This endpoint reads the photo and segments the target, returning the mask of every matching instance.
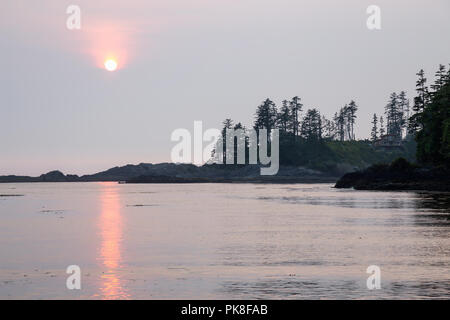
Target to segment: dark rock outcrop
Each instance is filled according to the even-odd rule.
[[[0,176],[0,183],[11,183],[34,182],[70,182],[79,181],[79,177],[76,175],[65,175],[59,171],[52,171],[45,174],[40,175],[39,177],[21,176],[10,175],[6,176]]]
[[[389,165],[374,165],[365,170],[346,174],[337,181],[335,188],[353,188],[359,190],[415,190],[438,191],[450,191],[450,170],[442,167],[427,168],[421,167],[411,164],[404,159],[400,158]]]

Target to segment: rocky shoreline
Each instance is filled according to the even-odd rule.
[[[208,177],[188,178],[164,176],[140,176],[125,181],[122,183],[132,184],[149,183],[147,184],[184,183],[259,183],[263,184],[266,183],[281,184],[310,183],[335,183],[338,177],[320,176],[271,176],[249,177]]]
[[[422,167],[411,164],[403,159],[398,159],[390,165],[374,165],[365,170],[346,174],[337,181],[335,188],[353,188],[357,190],[403,191],[410,191],[414,190],[421,191],[435,191],[450,192],[450,170],[442,167]]]
[[[76,175],[66,175],[59,171],[53,171],[36,177],[20,176],[0,176],[0,183],[39,182],[93,182],[108,181],[124,183],[334,183],[340,178],[336,174],[330,173],[326,173],[302,167],[288,166],[280,166],[278,174],[273,176],[261,176],[260,171],[260,166],[255,165],[229,166],[211,165],[197,166],[190,164],[175,164],[171,163],[151,164],[142,163],[137,165],[128,165],[120,167],[115,167],[105,171],[89,175],[78,176]]]

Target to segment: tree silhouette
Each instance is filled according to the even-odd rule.
[[[354,126],[356,121],[356,113],[358,109],[358,107],[355,102],[356,101],[351,100],[347,107],[346,111],[347,121],[349,125],[350,129],[349,130],[349,140],[355,140],[354,130]]]
[[[303,105],[300,101],[302,100],[297,96],[293,97],[289,104],[290,111],[291,115],[290,124],[294,137],[298,135],[300,125],[299,118],[299,114],[302,110]]]
[[[416,82],[416,89],[417,95],[414,99],[413,111],[414,113],[409,120],[409,132],[416,133],[423,128],[423,119],[422,117],[425,106],[429,103],[430,96],[428,88],[426,85],[427,81],[423,68],[416,75],[418,76],[418,80]]]
[[[278,114],[278,127],[282,132],[286,134],[288,132],[291,119],[291,115],[289,106],[289,102],[287,100],[283,100],[282,102],[282,106],[280,111]]]
[[[301,133],[302,137],[309,141],[317,140],[321,140],[322,136],[322,124],[320,112],[316,109],[309,109],[306,113],[302,123],[301,129]]]
[[[414,110],[418,110],[412,117],[416,122],[416,126],[417,156],[419,161],[426,164],[443,165],[450,167],[450,71],[446,72],[444,67],[441,64],[436,75],[436,80],[432,88],[433,92],[429,92],[425,86],[425,82],[422,69],[418,74],[419,78],[417,82],[417,91],[418,95],[415,99]]]
[[[383,137],[385,134],[384,119],[381,115],[379,120],[380,124],[380,128],[379,133],[380,133],[380,137]]]
[[[278,115],[277,109],[275,103],[270,100],[271,99],[266,99],[257,109],[255,114],[255,118],[254,127],[257,132],[260,129],[267,129],[267,143],[270,144],[271,131],[276,127]]]
[[[375,115],[374,113],[372,122],[373,126],[371,132],[371,141],[374,142],[378,139],[378,119],[376,113]]]

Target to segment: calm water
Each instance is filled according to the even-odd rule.
[[[0,298],[65,299],[115,299],[119,298],[144,299],[253,299],[257,298],[292,299],[450,298],[450,202],[448,194],[402,192],[366,192],[334,189],[328,184],[286,185],[218,184],[169,185],[121,185],[113,183],[37,183],[33,184],[0,184]],[[77,264],[82,269],[82,290],[66,289],[66,267]],[[370,264],[381,267],[381,290],[368,290],[366,269]]]

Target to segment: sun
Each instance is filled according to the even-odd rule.
[[[117,68],[117,62],[113,59],[107,59],[104,63],[104,65],[106,69],[106,70],[111,71],[115,71]]]

